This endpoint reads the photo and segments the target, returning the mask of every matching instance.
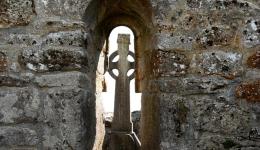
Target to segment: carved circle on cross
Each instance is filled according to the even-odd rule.
[[[108,72],[112,78],[117,79],[118,76],[114,74],[116,73],[113,72],[113,69],[118,69],[117,64],[118,64],[118,60],[117,62],[113,62],[113,60],[117,57],[115,56],[119,56],[118,51],[116,51],[112,53],[109,58],[109,63]],[[129,62],[129,68],[128,72],[131,69],[135,69],[135,62]],[[135,71],[131,73],[132,74],[128,76],[129,80],[130,80],[134,79],[135,75]],[[135,56],[133,52],[131,51],[129,51],[128,55],[131,56],[135,61],[134,57],[135,59]],[[128,61],[127,59],[126,61]]]

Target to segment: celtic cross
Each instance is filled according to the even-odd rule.
[[[115,92],[114,113],[112,124],[111,138],[110,147],[111,150],[131,150],[140,149],[140,143],[137,137],[133,131],[133,127],[131,119],[130,104],[130,81],[135,77],[133,72],[129,77],[127,74],[129,70],[135,68],[135,62],[129,62],[127,58],[130,54],[134,59],[134,53],[129,50],[130,38],[130,34],[118,34],[118,41],[117,39],[118,47],[118,51],[112,53],[109,59],[109,67],[108,71],[111,76],[116,80]],[[116,56],[119,56],[119,60],[117,62],[113,62]],[[113,71],[115,69],[117,69],[119,73],[118,75],[115,75]]]

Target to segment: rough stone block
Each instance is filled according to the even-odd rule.
[[[32,129],[23,127],[0,127],[0,148],[3,147],[9,147],[9,148],[17,146],[34,146],[38,144],[39,144],[39,140],[40,140],[38,136],[37,135],[36,131]]]
[[[237,105],[238,104],[232,105],[228,103],[220,101],[213,99],[208,96],[192,96],[187,99],[190,99],[190,105],[192,108],[191,112],[193,120],[193,125],[195,130],[204,132],[221,133],[219,134],[234,135],[238,134],[241,135],[247,135],[250,129],[250,114],[248,108],[243,108]]]
[[[78,30],[74,31],[65,31],[53,33],[48,34],[43,40],[43,43],[44,41],[46,45],[56,45],[73,46],[77,46],[82,47],[86,46],[87,42],[86,37],[87,36],[86,33],[81,30]]]
[[[89,77],[85,74],[78,72],[65,72],[67,73],[63,73],[44,75],[38,76],[36,77],[34,82],[39,86],[42,87],[59,87],[70,86],[74,86],[82,88],[89,88],[92,86]]]
[[[187,0],[187,4],[190,8],[195,9],[201,9],[222,10],[231,10],[229,9],[238,10],[247,10],[253,7],[252,6],[248,1],[228,0],[223,1],[221,0],[191,0]]]
[[[247,66],[249,66],[251,68],[255,68],[260,69],[260,50],[254,53],[249,57],[248,56],[247,62]]]
[[[80,19],[83,15],[85,13],[85,9],[86,9],[90,1],[88,0],[65,0],[61,1],[57,0],[47,0],[41,1],[43,0],[37,0],[37,3],[39,7],[37,10],[37,12],[42,13],[41,16],[66,16],[75,19]]]
[[[224,147],[227,148],[229,136],[231,141],[242,147],[248,147],[249,142],[251,146],[257,147],[257,141],[253,140],[253,133],[251,141],[247,139],[241,139],[236,137],[236,135],[242,136],[246,136],[251,135],[252,130],[250,125],[251,121],[251,115],[248,107],[243,108],[236,103],[232,105],[213,99],[209,96],[205,95],[206,96],[197,95],[185,97],[180,96],[176,94],[166,93],[160,95],[160,116],[161,146],[167,149],[180,149],[184,148],[189,149],[195,149],[197,150],[211,148],[220,149]]]
[[[13,73],[17,73],[21,71],[20,65],[19,65],[17,61],[17,57],[20,51],[20,49],[24,46],[16,46],[2,45],[1,44],[3,44],[2,41],[1,37],[0,39],[1,43],[0,43],[0,73],[3,74],[8,72],[9,74]]]
[[[1,38],[2,43],[0,44],[10,45],[14,45],[16,44],[20,46],[28,46],[35,45],[39,43],[40,35],[26,34],[22,33],[24,34],[5,32],[2,34],[4,34]]]
[[[242,66],[241,68],[242,62],[242,55],[238,53],[234,52],[213,51],[212,51],[210,52],[205,52],[201,54],[199,60],[198,64],[202,73],[210,75],[210,74],[214,74],[222,76],[228,79],[232,79],[236,77],[237,76],[241,75],[242,71]]]
[[[43,139],[44,137],[43,146],[46,149],[65,148],[79,149],[83,149],[88,143],[93,141],[88,141],[87,136],[95,136],[95,131],[89,127],[94,127],[93,120],[95,115],[91,113],[90,109],[94,109],[90,103],[93,99],[90,93],[82,89],[71,87],[63,88],[53,88],[46,91],[45,90],[41,92],[43,100],[43,106],[44,110],[41,117],[39,119],[40,121],[45,123],[44,132]]]
[[[19,63],[27,68],[27,69],[38,72],[55,71],[79,70],[87,70],[88,66],[88,57],[85,49],[83,48],[75,48],[55,47],[46,47],[43,49],[36,49],[41,47],[32,47],[34,48],[26,49],[24,50],[19,57]]]
[[[43,36],[41,36],[37,34],[32,34],[16,33],[4,32],[2,38],[0,35],[0,40],[2,41],[0,44],[1,46],[2,44],[9,45],[29,46],[41,45],[42,46],[68,46],[73,47],[71,46],[82,47],[87,47],[87,33],[82,30],[71,30],[66,31],[54,31]]]
[[[187,99],[184,98],[175,94],[160,94],[160,132],[161,146],[166,147],[168,148],[166,149],[182,149],[179,147],[186,148],[186,150],[189,146],[189,141],[183,142],[186,140],[184,140],[188,133],[189,128],[187,124],[188,122],[189,117],[190,109]],[[190,134],[189,139],[190,140],[194,139],[193,138]]]
[[[252,102],[260,102],[260,80],[257,80],[254,82],[243,83],[236,88],[236,97],[238,98],[242,98]]]
[[[0,94],[0,124],[4,124],[23,123],[33,123],[37,122],[37,118],[40,111],[40,101],[38,92],[36,89],[26,88],[21,89],[19,88],[10,88],[6,89],[1,89]]]
[[[190,60],[188,58],[183,52],[176,50],[168,51],[158,50],[154,64],[155,65],[157,70],[158,76],[181,76],[185,75],[189,67]]]
[[[155,19],[159,22],[161,22],[167,20],[171,10],[171,6],[173,6],[174,8],[175,1],[171,1],[167,0],[160,1],[152,0],[151,2],[153,7],[155,11],[154,14],[155,12]]]
[[[163,80],[158,80],[158,81],[153,83],[153,87],[156,87],[158,84],[158,88],[160,92],[167,93],[178,93],[182,90],[181,86],[182,84],[180,79],[165,79]]]
[[[260,77],[260,73],[257,69],[255,70],[248,70],[246,73],[245,78],[248,79],[256,79]]]
[[[0,77],[0,86],[15,87],[23,87],[29,84],[30,80],[29,78],[19,76],[8,74],[1,74]]]
[[[225,29],[220,27],[214,26],[213,27],[205,29],[204,29],[200,32],[196,38],[197,44],[198,42],[199,47],[206,48],[214,46],[223,46],[230,45],[232,41],[233,43],[235,36],[234,38],[235,32],[229,29]]]
[[[196,144],[194,147],[196,147],[196,150],[207,149],[238,149],[238,148],[242,150],[255,150],[259,149],[259,145],[257,141],[254,141],[236,137],[235,136],[217,135],[211,135],[208,133],[203,133],[201,136],[201,138]]]
[[[173,34],[163,33],[165,34],[160,33],[162,34],[157,34],[157,47],[162,50],[166,51],[168,50],[172,50],[173,48],[178,49],[180,49],[191,50],[192,48],[193,41],[193,37],[179,36],[177,36]]]
[[[199,139],[195,146],[196,148],[196,150],[203,149],[222,149],[231,148],[237,145],[233,145],[233,144],[230,139],[229,142],[230,143],[225,142],[225,137],[224,137],[220,135],[216,135],[202,134],[200,140]],[[225,146],[229,144],[230,144],[230,146]]]
[[[32,0],[1,0],[0,3],[0,28],[16,25],[23,25],[28,24],[31,20],[35,13],[34,6],[34,1]]]
[[[157,82],[160,91],[166,93],[178,93],[182,95],[202,94],[214,94],[221,93],[227,90],[230,82],[224,78],[223,77],[215,76],[202,77],[198,76],[192,76],[188,77],[175,79],[162,79]]]
[[[195,76],[191,77],[183,78],[182,83],[183,88],[182,93],[193,94],[206,94],[221,93],[227,90],[227,88],[230,82],[224,78],[222,77],[214,76],[202,77]]]
[[[249,19],[248,21],[247,19],[243,32],[243,42],[245,46],[249,48],[252,47],[256,46],[260,44],[260,19]]]
[[[6,71],[8,63],[7,65],[7,58],[6,54],[5,54],[1,52],[0,53],[0,72],[2,72]]]

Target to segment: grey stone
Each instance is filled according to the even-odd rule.
[[[32,47],[32,48],[24,50],[19,57],[19,63],[28,69],[37,72],[56,71],[65,70],[63,71],[70,70],[85,70],[85,72],[88,68],[88,57],[85,49],[83,48],[76,48],[70,49],[72,48],[58,47],[47,47],[42,49],[39,47]],[[37,49],[40,48],[41,50]]]
[[[205,77],[197,76],[189,76],[184,78],[172,79],[160,79],[158,82],[159,89],[161,92],[168,93],[178,93],[182,95],[204,94],[209,94],[220,93],[224,92],[229,88],[228,86],[230,83],[230,81],[222,77],[216,76],[217,75],[214,75]]]
[[[249,133],[250,114],[247,108],[239,108],[236,104],[234,105],[227,104],[223,102],[219,102],[209,97],[203,97],[193,96],[189,98],[192,99],[190,105],[192,105],[192,117],[194,120],[194,128],[197,130],[208,132],[225,134],[229,135],[233,135],[240,134],[241,136],[245,136]]]
[[[248,20],[247,19],[243,32],[243,42],[246,47],[252,47],[256,46],[260,44],[260,26],[259,24],[260,20],[258,17],[257,19],[253,18]]]
[[[43,102],[43,112],[39,118],[39,121],[43,122],[45,125],[43,133],[43,147],[47,149],[50,148],[63,148],[84,149],[88,145],[88,141],[87,137],[95,132],[91,129],[91,125],[93,120],[92,116],[88,116],[88,112],[90,112],[91,106],[91,101],[93,100],[93,96],[90,95],[92,94],[80,88],[68,87],[61,88],[63,89],[57,88],[53,88],[46,91],[41,91]]]
[[[74,86],[82,88],[88,88],[92,87],[92,84],[89,78],[86,74],[79,72],[68,72],[64,73],[60,73],[45,75],[38,76],[36,77],[34,82],[39,86],[42,87],[61,87],[70,86]]]
[[[37,0],[36,3],[36,9],[39,14],[40,12],[40,16],[66,16],[75,19],[80,19],[83,15],[85,13],[85,9],[86,9],[90,1],[88,0],[76,0],[78,1],[68,0],[62,1],[62,2],[58,0],[47,0],[41,1],[43,0]]]
[[[200,55],[201,59],[201,61],[199,64],[200,67],[202,72],[203,72],[206,74],[214,74],[226,77],[227,78],[233,79],[235,77],[241,75],[242,69],[241,65],[242,59],[241,61],[242,56],[241,54],[234,52],[233,52],[214,51],[210,52],[206,52]]]
[[[230,81],[222,77],[215,76],[199,77],[194,76],[192,77],[183,78],[182,84],[184,88],[182,92],[182,93],[197,94],[202,93],[200,94],[206,93],[204,94],[219,93],[226,91],[227,89],[228,84],[229,86]]]
[[[1,45],[9,44],[7,45],[15,45],[32,46],[39,45],[44,46],[48,45],[53,46],[70,46],[70,47],[74,46],[83,47],[87,46],[87,41],[86,39],[87,35],[82,28],[82,30],[77,29],[79,30],[63,31],[59,31],[52,33],[48,33],[42,36],[39,35],[35,33],[26,34],[24,33],[4,33],[6,36],[1,37],[3,42],[2,41]],[[55,24],[54,22],[51,24]]]
[[[16,126],[18,127],[0,127],[0,148],[4,146],[9,147],[10,149],[10,147],[22,145],[27,146],[34,146],[38,144],[39,144],[39,139],[35,130],[28,128],[20,127]]]
[[[192,49],[193,41],[192,37],[179,36],[175,36],[168,33],[169,34],[162,34],[162,33],[157,35],[157,45],[158,49],[165,50],[171,50],[172,48],[181,49],[191,50]]]
[[[5,53],[0,52],[0,72],[2,72],[6,71],[7,67],[8,63],[7,65],[8,61],[7,63],[7,58]]]
[[[40,101],[39,94],[37,90],[38,89],[30,88],[22,88],[24,89],[18,88],[9,88],[5,89],[2,89],[0,92],[0,120],[0,124],[4,124],[25,123],[36,123],[39,116],[40,110]]]
[[[29,84],[30,80],[30,78],[25,77],[27,76],[22,77],[24,76],[18,76],[11,74],[0,74],[0,86],[16,87],[23,87]]]

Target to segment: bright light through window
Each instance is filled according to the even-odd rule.
[[[106,72],[105,77],[107,85],[107,92],[103,92],[102,95],[103,98],[102,99],[105,113],[106,112],[113,112],[114,110],[114,106],[115,86],[115,80],[107,73]],[[127,27],[123,26],[119,26],[112,30],[112,31],[109,38],[109,56],[115,51],[117,50],[117,38],[118,34],[130,34],[130,40],[131,44],[130,45],[129,50],[134,52],[134,35],[132,31]],[[141,110],[141,94],[139,93],[135,93],[135,81],[133,78],[130,83],[130,98],[131,112],[138,110]],[[130,61],[132,61],[131,58]]]

